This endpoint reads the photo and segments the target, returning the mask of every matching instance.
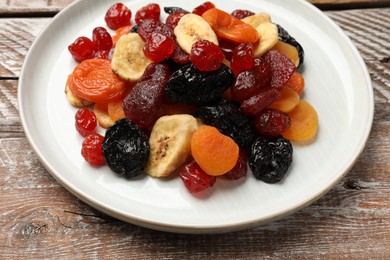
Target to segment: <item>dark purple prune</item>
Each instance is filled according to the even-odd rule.
[[[214,71],[208,72],[199,71],[192,63],[187,65],[186,65],[174,72],[168,82],[165,89],[167,95],[173,102],[186,104],[199,105],[207,104],[221,99],[223,94],[229,87],[234,80],[234,76],[232,70],[227,66],[222,63],[220,68]]]
[[[223,134],[231,137],[240,147],[245,148],[249,148],[254,138],[254,133],[247,117],[244,116],[237,105],[234,104],[223,100],[215,104],[202,106],[198,107],[196,115],[200,117],[205,124],[214,126]]]
[[[126,178],[132,178],[141,174],[148,161],[150,150],[148,139],[141,129],[136,124],[125,118],[117,121],[110,127],[107,129],[102,146],[103,153],[108,166],[113,171]]]
[[[138,29],[139,25],[137,24],[135,25],[131,28],[130,33],[137,33],[138,31]]]
[[[286,174],[292,162],[293,156],[293,148],[290,142],[286,139],[281,136],[273,137],[275,136],[265,136],[261,135],[263,136],[258,136],[252,145],[251,149],[251,153],[249,157],[249,166],[252,171],[255,178],[263,181],[267,183],[276,183],[282,180]]]
[[[299,68],[304,61],[304,50],[300,43],[296,41],[296,39],[289,34],[283,27],[278,24],[277,23],[278,31],[278,37],[280,41],[287,43],[293,46],[297,49],[299,58],[299,62],[298,66]]]
[[[155,121],[157,119],[160,108],[163,101],[165,85],[169,78],[170,74],[169,66],[165,64],[153,63],[147,66],[144,73],[132,90],[123,100],[122,107],[125,113],[126,117],[135,123],[140,127],[144,129],[152,125]]]
[[[187,11],[183,9],[184,8],[178,7],[164,7],[164,12],[168,14],[175,13],[173,12]]]

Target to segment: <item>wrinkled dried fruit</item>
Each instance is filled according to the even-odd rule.
[[[191,161],[183,165],[179,173],[179,175],[187,189],[192,193],[195,193],[203,191],[214,185],[216,181],[216,177],[206,174],[194,160]]]
[[[266,53],[263,56],[266,61],[270,64],[272,73],[272,76],[270,84],[271,88],[275,88],[279,89],[283,87],[284,84],[288,81],[295,70],[295,66],[294,64],[287,56],[276,50],[271,49]]]
[[[231,14],[233,16],[238,19],[242,19],[255,14],[254,12],[247,10],[239,9],[234,10]]]
[[[236,164],[233,169],[228,172],[222,176],[224,176],[228,178],[228,179],[237,180],[241,178],[246,177],[247,173],[247,156],[245,151],[244,150],[240,150],[239,155],[239,157]]]
[[[224,58],[224,55],[220,47],[212,42],[207,40],[199,40],[192,45],[191,51],[189,59],[196,67],[198,69],[202,71],[213,71],[219,69]]]
[[[150,150],[147,137],[145,135],[139,127],[128,119],[121,119],[107,129],[103,144],[102,145],[103,153],[108,166],[113,171],[127,178],[131,178],[140,175],[145,167],[148,161]]]
[[[276,137],[270,136],[259,136],[255,141],[252,146],[251,150],[251,154],[249,158],[249,166],[253,173],[256,179],[262,180],[267,183],[276,183],[282,180],[289,168],[292,162],[293,156],[293,147],[289,141],[280,136]]]
[[[103,155],[102,149],[102,145],[104,138],[102,135],[95,133],[87,136],[84,140],[82,144],[82,148],[81,153],[85,160],[92,165],[96,166],[100,166],[105,164],[105,159]]]
[[[304,50],[300,43],[296,41],[296,39],[289,34],[282,26],[278,25],[277,24],[278,30],[278,37],[280,41],[287,43],[294,46],[297,49],[299,58],[299,65],[296,67],[300,67],[302,63],[303,65],[304,59]]]
[[[254,125],[256,129],[259,134],[277,136],[282,134],[285,130],[289,128],[291,123],[290,118],[288,115],[280,111],[273,109],[264,109],[258,114],[254,117]]]
[[[148,19],[152,19],[158,21],[160,17],[160,11],[161,13],[160,7],[158,4],[152,3],[150,4],[149,4],[140,8],[136,13],[135,18],[136,23],[138,24],[142,21]]]
[[[243,113],[250,116],[254,116],[280,97],[281,93],[280,94],[280,90],[273,88],[268,88],[270,89],[265,89],[253,96],[248,99],[244,100],[241,104],[240,108]]]

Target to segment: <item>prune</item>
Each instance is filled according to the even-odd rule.
[[[137,33],[138,31],[138,29],[139,25],[137,24],[135,25],[131,28],[130,33]]]
[[[165,85],[169,78],[170,73],[168,65],[164,64],[152,63],[145,70],[144,74],[131,91],[124,99],[122,105],[124,111],[127,118],[131,120],[142,128],[147,128],[157,119],[160,108],[163,101],[164,91]]]
[[[263,181],[267,183],[276,183],[282,180],[289,168],[292,162],[293,156],[293,148],[290,142],[286,139],[280,136],[275,137],[271,136],[259,136],[252,145],[251,152],[249,159],[249,166],[252,171],[255,178]]]
[[[286,114],[278,110],[274,109],[268,109],[268,108],[263,110],[258,114],[254,118],[253,122],[256,129],[259,134],[277,136],[281,134],[290,127],[291,122],[290,117]]]
[[[111,170],[126,178],[132,178],[141,174],[148,161],[150,150],[147,137],[138,126],[129,120],[125,118],[117,121],[110,127],[107,129],[102,146],[103,153],[107,164]]]
[[[234,75],[229,67],[221,63],[221,67],[217,70],[209,72],[204,72],[200,71],[192,64],[188,64],[173,73],[166,86],[165,91],[167,95],[173,102],[178,103],[201,105],[220,100],[224,92],[232,83],[234,79]]]
[[[207,105],[198,107],[196,115],[201,118],[204,123],[215,127],[222,133],[226,135],[231,137],[240,147],[245,148],[249,148],[254,138],[254,133],[251,127],[248,119],[243,115],[238,106],[230,102],[222,100],[216,104],[211,105]]]
[[[299,62],[298,67],[304,62],[304,50],[300,43],[296,41],[296,39],[289,34],[283,27],[277,24],[278,30],[278,37],[280,41],[287,43],[293,46],[297,49],[299,58]]]
[[[187,11],[180,7],[165,7],[163,8],[165,13],[170,14],[174,13],[175,12]]]
[[[278,89],[282,88],[284,84],[288,81],[295,70],[295,66],[293,62],[285,55],[278,51],[273,49],[270,50],[264,54],[263,58],[270,64],[271,68],[272,75],[270,85],[272,88],[276,88]]]

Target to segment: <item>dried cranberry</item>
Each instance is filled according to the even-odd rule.
[[[79,109],[78,109],[75,115],[75,126],[77,131],[79,132],[81,136],[85,137],[90,134],[94,133],[97,126],[97,119],[95,115],[92,111],[87,108],[81,108]]]
[[[92,41],[88,38],[83,36],[82,37],[78,37],[73,43],[68,46],[68,49],[72,56],[77,62],[81,62],[84,60],[92,58],[94,53],[94,45]]]
[[[254,61],[253,44],[251,43],[240,43],[233,51],[230,67],[231,67],[236,76],[237,74],[243,71],[252,69],[255,63]]]
[[[138,24],[142,21],[146,19],[151,19],[156,20],[156,21],[160,19],[160,11],[161,13],[160,7],[158,4],[152,3],[140,8],[136,13],[135,18],[136,23]]]
[[[112,38],[105,28],[101,27],[95,27],[92,33],[92,39],[96,51],[108,51],[112,48],[113,44]]]
[[[191,62],[195,65],[195,67],[201,71],[213,71],[219,69],[224,58],[221,48],[212,42],[205,40],[199,40],[192,45],[190,57]]]
[[[109,59],[109,51],[103,50],[99,51],[96,51],[93,56],[94,58],[101,59]]]
[[[110,6],[105,15],[105,19],[107,26],[111,29],[115,30],[121,27],[125,26],[130,25],[131,13],[130,9],[128,7],[121,3],[117,3]]]
[[[174,51],[171,56],[171,59],[176,63],[181,64],[185,64],[190,62],[189,57],[189,55],[181,49],[181,48],[175,40],[175,47]]]
[[[228,40],[220,39],[219,41],[219,45],[226,59],[231,60],[233,53],[234,49],[236,48],[237,44],[233,42]]]
[[[164,35],[170,38],[175,39],[175,37],[172,29],[167,25],[159,21],[158,21],[151,19],[146,19],[139,23],[137,33],[138,31],[139,36],[145,41],[147,41],[150,37],[153,32],[159,33]]]
[[[233,16],[237,18],[238,19],[242,19],[255,14],[254,12],[247,10],[239,9],[234,10],[231,14]]]
[[[178,11],[170,14],[168,16],[165,23],[166,24],[172,28],[172,29],[176,27],[178,23],[181,18],[182,17],[186,14],[188,14],[188,11]]]
[[[280,97],[281,94],[279,89],[271,88],[263,90],[257,94],[242,102],[240,108],[243,113],[247,115],[254,116]]]
[[[101,134],[93,133],[95,134],[88,135],[84,140],[82,144],[82,148],[81,153],[85,160],[92,165],[96,166],[100,166],[105,164],[105,160],[102,149],[102,144],[104,140],[104,138]]]
[[[266,61],[270,64],[272,73],[272,78],[270,84],[271,87],[280,89],[288,80],[291,76],[295,70],[295,66],[294,64],[287,56],[276,50],[270,50],[267,52],[263,56]]]
[[[290,117],[286,114],[282,112],[275,109],[265,109],[262,111],[254,117],[254,125],[258,133],[266,135],[277,136],[281,134],[290,127],[290,123],[291,123]]]
[[[272,69],[270,64],[262,57],[261,58],[257,58],[255,59],[255,63],[253,69],[256,76],[256,84],[258,84],[260,88],[266,87],[266,86],[270,84],[272,77]]]
[[[210,9],[215,8],[215,5],[212,3],[208,1],[194,8],[192,12],[194,14],[198,14],[196,15],[202,16],[202,14],[206,11]]]
[[[196,160],[192,160],[192,161],[183,165],[179,173],[179,175],[181,179],[186,187],[191,193],[195,193],[203,191],[211,187],[215,184],[216,180],[216,178],[217,177],[206,174],[195,161]]]
[[[171,38],[159,33],[152,33],[151,37],[146,41],[144,48],[144,53],[146,57],[155,62],[160,62],[170,57],[170,56],[173,52],[175,47],[175,41]]]
[[[236,164],[233,168],[232,170],[231,170],[222,176],[224,176],[228,178],[233,180],[237,180],[247,175],[247,156],[245,151],[244,150],[240,150],[239,156]]]

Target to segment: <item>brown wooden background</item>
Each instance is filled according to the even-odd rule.
[[[213,235],[191,235],[173,234],[149,230],[119,221],[103,214],[81,202],[59,185],[43,167],[30,147],[24,135],[18,115],[17,92],[18,77],[24,58],[31,44],[43,26],[48,23],[54,14],[73,0],[0,0],[0,217],[0,259],[54,259],[75,258],[79,259],[144,258],[162,259],[183,258],[197,259],[205,257],[235,259],[239,258],[338,259],[388,259],[390,255],[390,63],[390,1],[352,1],[312,0],[321,8],[334,10],[326,12],[351,38],[365,60],[372,79],[375,96],[375,116],[371,134],[363,154],[347,176],[327,194],[315,203],[288,217],[270,224],[253,229],[233,233]]]

